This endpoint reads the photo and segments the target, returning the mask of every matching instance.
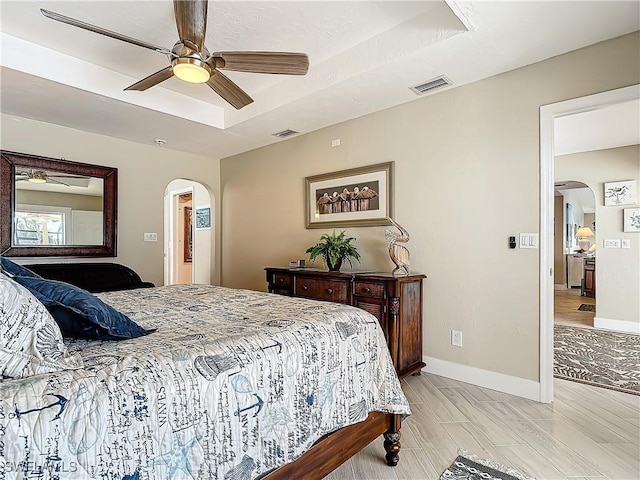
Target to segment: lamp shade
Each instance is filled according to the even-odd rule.
[[[575,237],[579,239],[583,238],[585,239],[589,237],[593,237],[594,235],[593,231],[588,227],[580,227],[577,232]]]

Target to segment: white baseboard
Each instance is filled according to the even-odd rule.
[[[640,323],[622,320],[608,319],[600,317],[594,317],[594,328],[601,329],[616,331],[625,333],[640,334]]]
[[[429,357],[423,357],[423,360],[426,364],[422,371],[457,380],[467,383],[536,401],[540,401],[540,383],[538,382],[521,378],[481,369],[440,359]]]

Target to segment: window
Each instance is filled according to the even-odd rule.
[[[18,246],[33,245],[65,245],[65,214],[57,212],[37,211],[23,211],[17,210],[15,213],[15,231],[14,245]]]

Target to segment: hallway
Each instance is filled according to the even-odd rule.
[[[580,311],[578,309],[581,304],[596,305],[596,299],[591,297],[581,296],[580,289],[575,288],[571,289],[564,288],[563,286],[555,286],[554,293],[554,323],[558,324],[578,327],[593,328],[594,323],[595,311]]]

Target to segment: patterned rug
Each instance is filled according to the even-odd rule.
[[[440,480],[535,480],[526,476],[514,469],[508,468],[489,460],[482,459],[465,451],[460,451],[459,455],[440,477]]]
[[[595,305],[589,304],[581,304],[578,308],[577,310],[582,311],[587,311],[591,312],[595,311]]]
[[[601,330],[560,325],[554,325],[554,376],[560,378],[615,390],[640,396],[640,335],[620,333]]]

